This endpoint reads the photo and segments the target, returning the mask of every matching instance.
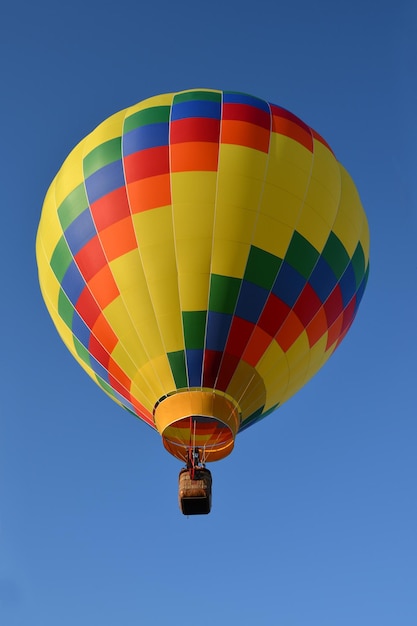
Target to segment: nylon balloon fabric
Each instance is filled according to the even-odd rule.
[[[107,119],[74,148],[60,169],[46,195],[37,237],[37,259],[42,293],[55,326],[75,359],[113,400],[160,432],[167,450],[183,460],[191,443],[203,449],[206,460],[216,460],[231,452],[237,433],[256,423],[290,398],[322,367],[346,335],[356,315],[367,282],[369,267],[369,229],[355,185],[326,142],[312,129],[287,110],[250,95],[217,90],[191,90],[151,97]]]

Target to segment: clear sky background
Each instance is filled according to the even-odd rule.
[[[415,626],[417,622],[417,363],[417,218],[416,203],[417,9],[414,0],[385,1],[225,0],[168,2],[75,0],[71,2],[3,2],[0,14],[1,231],[0,586],[0,625],[5,626],[151,626],[183,624],[261,626]],[[208,87],[249,92],[289,109],[324,136],[356,182],[371,228],[371,269],[369,284],[351,332],[321,372],[295,397],[267,419],[239,436],[232,456],[212,466],[215,496],[211,515],[186,519],[177,506],[177,477],[181,464],[166,453],[156,433],[111,402],[77,365],[59,339],[40,296],[35,258],[35,237],[44,195],[67,153],[104,118],[148,96],[192,87]]]

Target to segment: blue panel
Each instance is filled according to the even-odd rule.
[[[88,200],[90,205],[110,192],[125,186],[125,181],[121,159],[103,167],[86,179],[85,182]]]
[[[309,279],[310,284],[320,299],[323,304],[337,284],[337,278],[324,257],[320,257]]]
[[[271,111],[267,102],[263,100],[247,94],[236,92],[231,92],[225,91],[223,95],[223,100],[225,104],[229,103],[240,104],[244,104],[252,106],[262,110],[268,113]]]
[[[272,289],[272,292],[285,303],[292,308],[300,294],[306,283],[306,279],[290,265],[285,261],[283,261],[276,280]]]
[[[77,266],[74,261],[72,261],[65,274],[63,279],[61,283],[61,287],[63,291],[74,307],[76,304],[82,292],[86,285],[85,281],[79,271]]]
[[[345,308],[352,298],[356,291],[356,279],[353,267],[351,260],[350,262],[340,279],[339,283],[342,295],[343,305]]]
[[[225,347],[232,320],[232,315],[228,314],[209,311],[208,314],[206,336],[206,349],[223,352]]]
[[[75,336],[86,349],[88,350],[89,343],[91,334],[90,330],[81,318],[76,310],[74,310],[74,313],[72,327],[72,331]],[[90,360],[92,364],[96,360],[90,355]]]
[[[243,279],[236,308],[235,315],[252,323],[256,324],[263,309],[270,292],[266,289]]]
[[[90,358],[91,366],[94,372],[103,380],[107,383],[109,383],[109,375],[107,370],[91,355],[90,354]]]
[[[187,118],[207,118],[220,119],[221,115],[221,103],[207,100],[194,100],[175,103],[175,98],[171,113],[171,121],[179,120]]]
[[[169,139],[169,123],[156,123],[139,127],[125,134],[122,139],[122,150],[123,156],[127,156],[141,150],[168,145]]]
[[[93,221],[89,209],[86,209],[72,222],[64,232],[65,239],[72,254],[74,256],[94,237],[98,234]]]
[[[118,392],[117,391],[113,389],[113,393],[115,397],[116,398],[122,403],[125,408],[129,409],[132,413],[136,414],[136,411],[133,405],[124,397]]]
[[[193,387],[197,387],[201,386],[202,382],[203,350],[195,349],[185,350],[188,375],[188,382],[189,386]]]

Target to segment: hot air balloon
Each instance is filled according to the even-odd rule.
[[[166,450],[185,463],[179,481],[181,511],[187,514],[208,513],[211,505],[211,475],[205,464],[231,454],[237,434],[271,414],[295,393],[322,367],[346,335],[355,317],[367,282],[369,265],[369,234],[367,221],[355,184],[322,137],[289,111],[251,95],[227,91],[199,89],[154,96],[111,116],[80,142],[68,156],[46,194],[37,236],[36,249],[41,291],[51,317],[64,343],[89,376],[117,403],[160,433]]]

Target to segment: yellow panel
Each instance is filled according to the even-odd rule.
[[[164,206],[132,215],[132,219],[136,235],[137,241],[140,242],[140,246],[151,245],[163,242],[167,245],[173,246],[174,238],[172,216],[172,209],[171,205]]]
[[[214,240],[212,267],[212,273],[237,278],[243,278],[250,249],[250,245],[242,243],[223,239],[219,236]]]
[[[127,353],[136,366],[139,367],[149,360],[149,356],[139,337],[136,329],[120,296],[105,308],[104,315]]]
[[[261,210],[262,214],[269,216],[280,221],[288,226],[294,231],[303,203],[304,194],[296,195],[281,187],[270,184],[266,184],[263,191],[261,206]]]
[[[244,361],[240,361],[230,382],[227,389],[227,394],[234,398],[238,402],[243,420],[253,413],[257,409],[261,408],[264,405],[266,397],[266,391],[264,383],[256,370],[250,365]]]
[[[310,348],[308,338],[306,331],[304,330],[292,345],[286,352],[286,358],[287,358],[290,371],[291,379],[293,376],[295,371],[297,370],[299,363],[303,361],[306,355],[308,355]]]
[[[171,184],[172,202],[174,210],[174,216],[176,221],[177,204],[185,203],[194,207],[192,217],[199,216],[201,212],[200,208],[201,202],[208,206],[214,206],[216,199],[217,172],[209,171],[188,171],[184,172],[177,172],[171,173]]]
[[[150,409],[152,411],[157,401],[163,396],[175,389],[176,387],[166,354],[161,356],[145,364],[140,370],[134,378],[134,382],[139,388],[143,389],[141,378],[148,382],[150,390],[147,394],[150,404],[151,404]]]
[[[263,187],[264,184],[263,179],[240,175],[239,173],[226,173],[222,171],[219,173],[217,202],[216,211],[216,216],[225,207],[237,207],[256,212],[259,206],[261,200]]]
[[[44,203],[42,211],[42,219],[39,226],[36,244],[37,250],[41,248],[49,262],[57,244],[62,235],[62,230],[56,209],[55,196],[55,184],[54,182],[48,190]]]
[[[128,378],[133,379],[138,369],[137,365],[133,362],[131,358],[127,352],[125,346],[120,342],[118,342],[112,352],[111,356],[118,366],[121,368]]]
[[[59,206],[74,189],[84,182],[84,178],[83,173],[82,162],[84,147],[84,140],[74,148],[65,161],[58,173],[55,180],[55,198],[56,206]]]
[[[174,227],[176,240],[181,239],[198,237],[200,238],[209,237],[211,241],[213,232],[215,209],[215,203],[208,204],[202,201],[192,204],[180,203],[176,202],[174,210]]]
[[[209,289],[210,281],[210,273],[204,273],[199,274],[195,273],[183,273],[178,275],[178,280],[180,288],[181,300],[181,308],[185,311],[189,311],[206,310],[208,307]]]
[[[256,224],[256,228],[253,240],[253,245],[258,247],[281,258],[285,256],[294,231],[291,227],[281,222],[261,213]]]
[[[138,335],[145,346],[149,359],[162,354],[165,350],[162,341],[153,305],[149,293],[139,255],[136,249],[108,263],[120,291],[122,299],[129,313],[133,326],[136,328]]]
[[[247,176],[256,180],[262,180],[265,178],[268,155],[258,150],[242,146],[227,144],[220,144],[219,148],[219,178],[223,178],[227,185],[227,181],[235,175],[242,176]]]
[[[331,230],[331,226],[325,222],[317,212],[308,205],[305,205],[302,210],[296,228],[297,232],[304,236],[307,241],[314,246],[318,252],[322,252],[323,249],[328,239]]]
[[[199,238],[185,238],[176,240],[177,264],[178,272],[181,274],[209,273],[211,264],[212,238]]]
[[[301,172],[297,176],[302,176],[301,171],[305,173],[303,178],[310,173],[313,156],[311,152],[296,140],[282,134],[272,132],[270,140],[268,173],[267,180],[273,182],[277,172],[282,166],[284,162],[288,164],[287,167],[291,164],[293,168]]]
[[[171,274],[165,277],[150,280],[148,284],[156,316],[157,317],[162,339],[166,352],[170,352],[184,349],[182,321],[178,296],[178,279],[176,274]]]
[[[216,213],[215,234],[215,239],[220,238],[233,242],[240,242],[250,244],[254,234],[254,230],[257,218],[257,212],[253,210],[248,210],[229,205],[225,205],[219,202],[218,208]]]
[[[272,341],[256,366],[256,370],[264,381],[267,393],[267,404],[272,406],[280,400],[281,394],[288,383],[289,377],[289,369],[285,353],[276,341]],[[272,396],[273,401],[269,400]]]

